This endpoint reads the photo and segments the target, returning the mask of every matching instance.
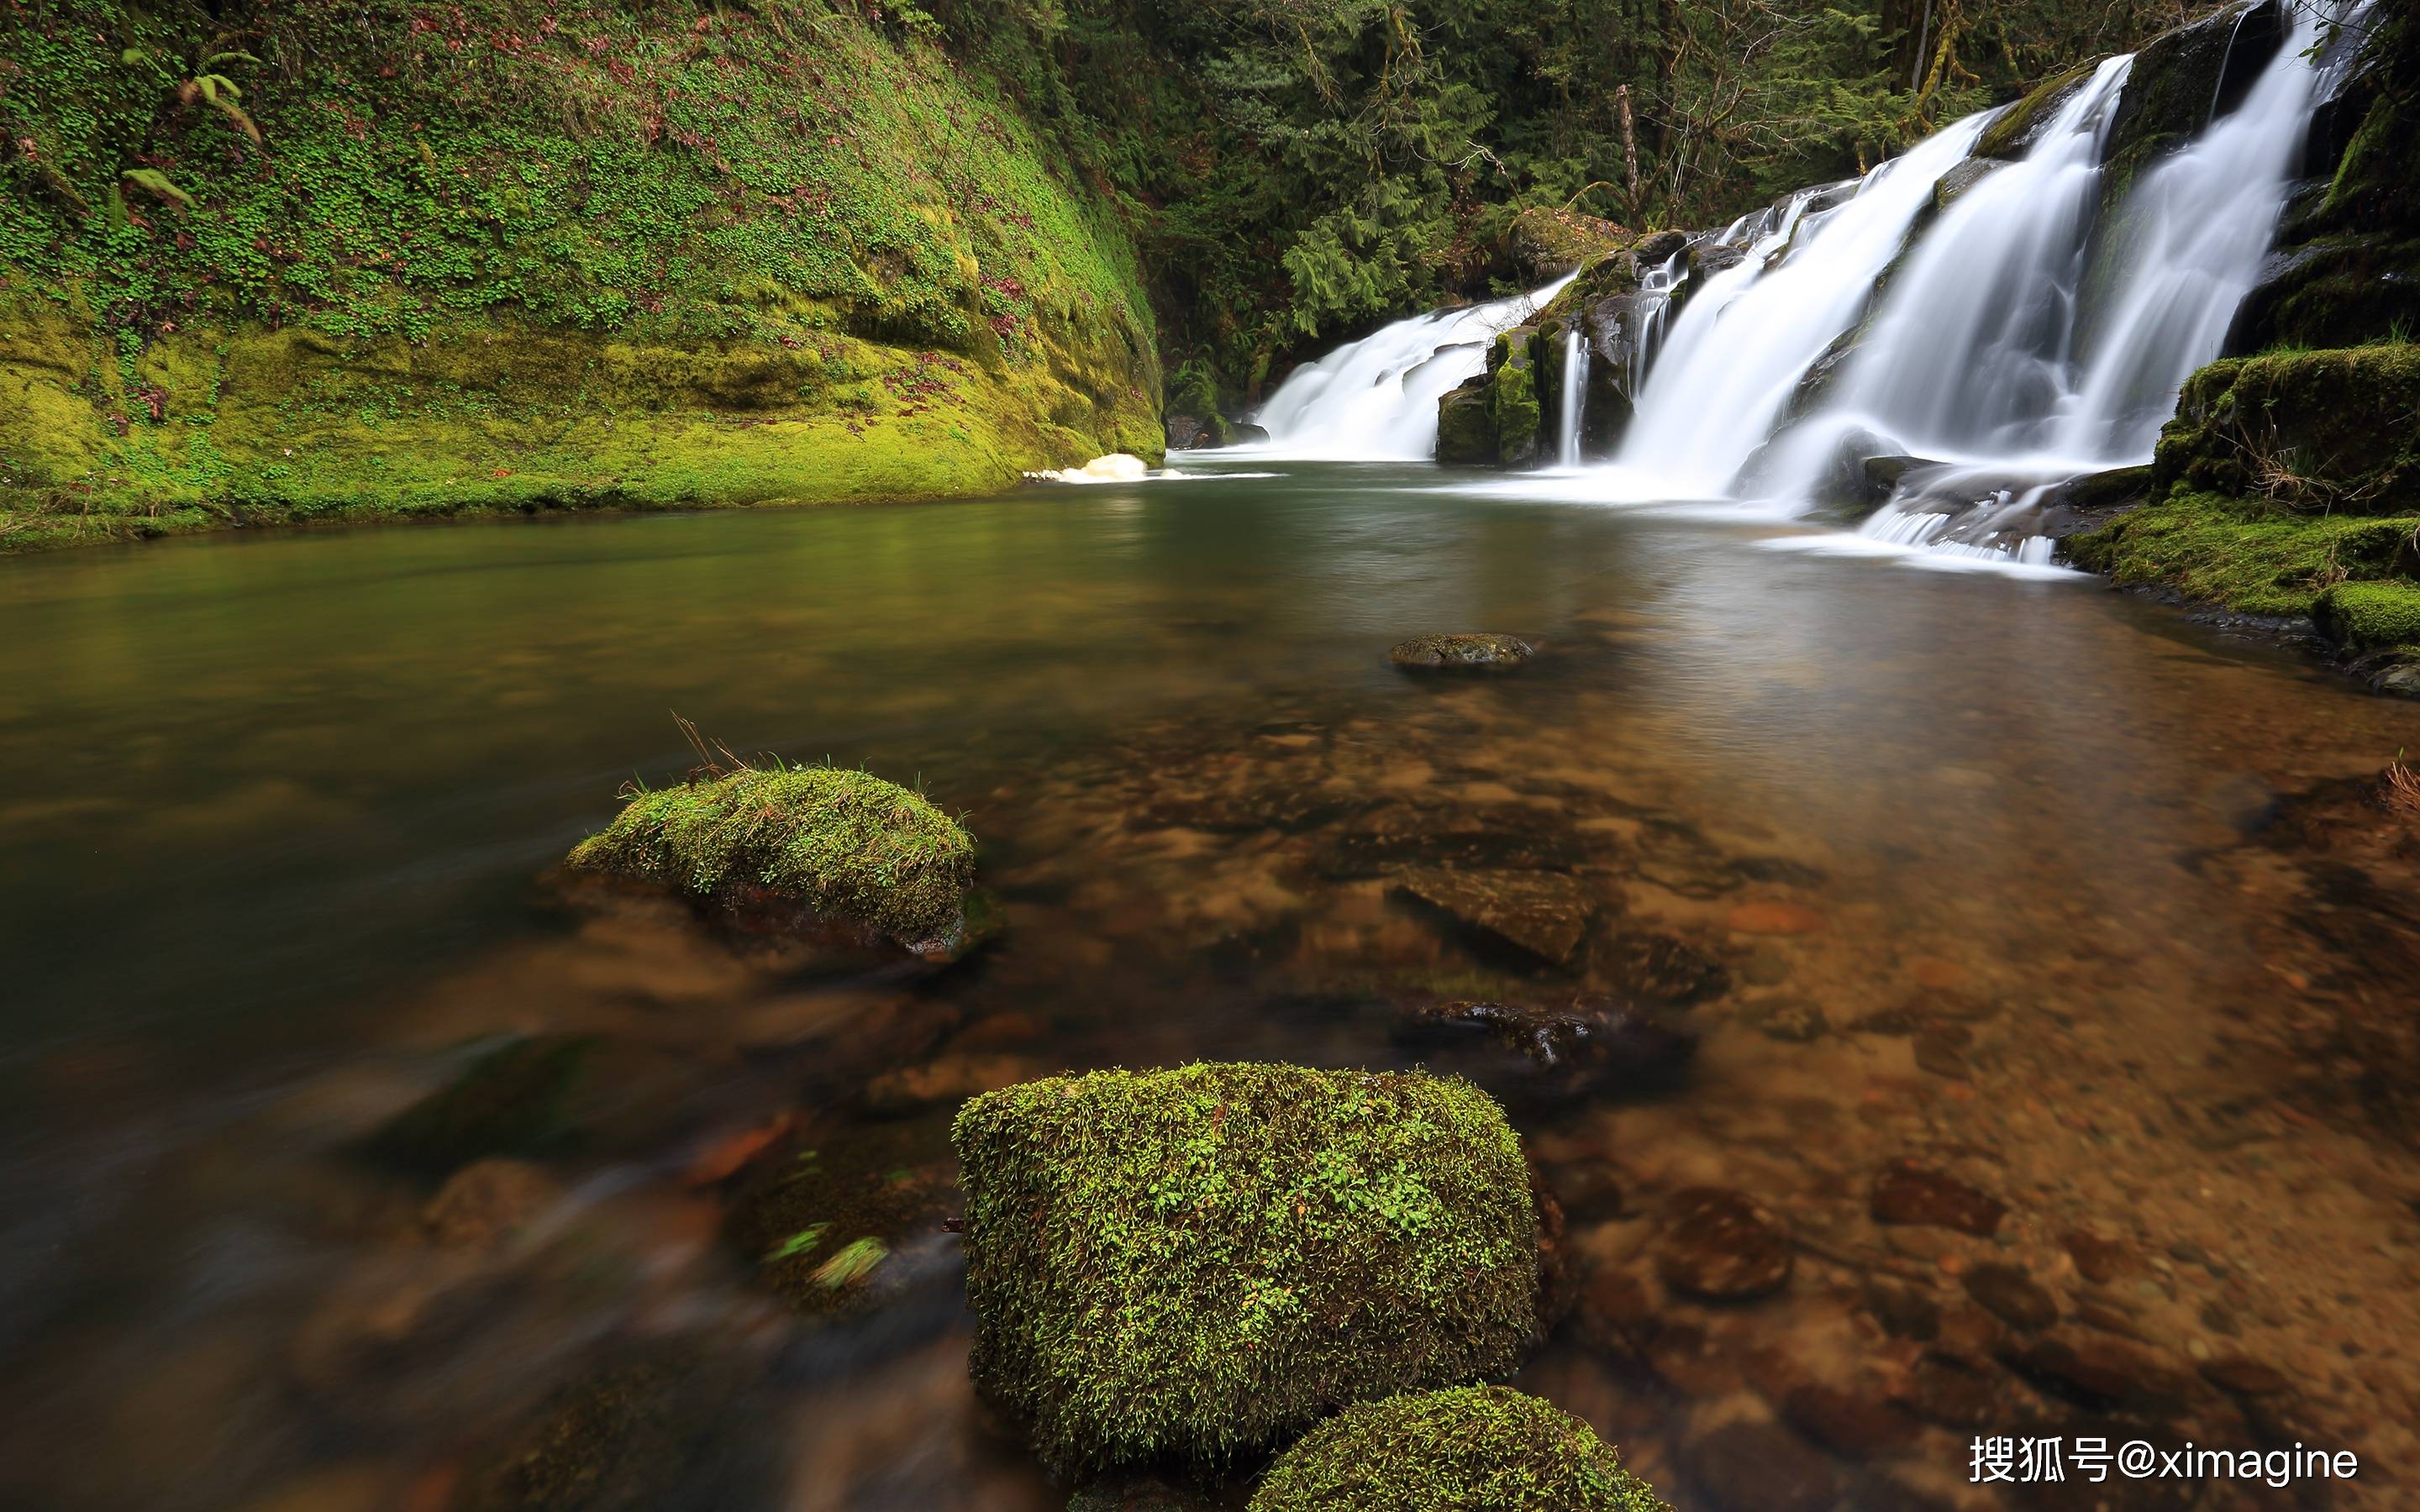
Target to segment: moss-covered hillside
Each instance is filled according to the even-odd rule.
[[[109,0],[0,0],[0,546],[16,548],[229,523],[597,504],[647,506],[922,496],[993,488],[1026,468],[1157,446],[1156,336],[1126,230],[1103,197],[990,77],[944,52],[912,8],[889,19],[785,0],[739,7],[473,0],[441,6],[307,0],[139,9]]]

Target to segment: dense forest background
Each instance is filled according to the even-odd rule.
[[[1000,70],[1129,208],[1156,286],[1173,407],[1207,409],[1214,387],[1231,403],[1248,397],[1288,360],[1388,316],[1512,276],[1500,253],[1505,226],[1521,208],[1567,208],[1633,226],[1715,224],[1792,187],[1858,174],[1953,117],[2010,97],[2052,71],[2126,48],[2209,6],[2201,0],[932,0],[932,9],[891,12],[899,24],[933,26]]]

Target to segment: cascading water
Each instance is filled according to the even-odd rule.
[[[2257,281],[2295,174],[2311,112],[2350,51],[2315,49],[2328,19],[2290,3],[2282,40],[2230,110],[2237,82],[2224,66],[2208,129],[2142,175],[2121,201],[2105,204],[2104,161],[2134,60],[2108,59],[2056,104],[2016,162],[1972,157],[1994,114],[1961,120],[1854,183],[1807,190],[1739,221],[1640,279],[1641,301],[1626,314],[1633,414],[1618,456],[1562,487],[1611,502],[1770,497],[1795,510],[1822,502],[1869,510],[1874,476],[1899,478],[1862,532],[1872,547],[1937,547],[1944,558],[2048,563],[2042,518],[2072,479],[2145,460],[2185,378],[2220,354],[2236,310]],[[1435,445],[1437,398],[1483,366],[1485,340],[1553,298],[1560,282],[1526,299],[1405,320],[1295,374],[1263,412],[1275,450],[1304,456],[1418,456]],[[1577,465],[1583,384],[1565,383],[1559,462]],[[2227,53],[2242,41],[2248,8],[2228,20]],[[2340,17],[2353,32],[2367,6],[2355,3]],[[1910,244],[1929,208],[1947,202]],[[1589,354],[1576,339],[1566,370]],[[1887,455],[1888,474],[1863,465]]]
[[[1577,321],[1567,333],[1561,378],[1559,412],[1559,467],[1575,470],[1581,465],[1582,428],[1590,356],[1588,342]]]
[[[1437,311],[1400,321],[1293,372],[1255,416],[1270,440],[1249,449],[1256,455],[1346,460],[1426,459],[1436,450],[1439,399],[1465,380],[1482,372],[1492,338],[1528,317],[1570,283],[1570,274],[1528,294],[1460,309]]]
[[[1736,222],[1724,239],[1756,233],[1745,258],[1692,292],[1663,345],[1614,466],[1615,486],[1624,496],[1642,499],[1707,498],[1725,495],[1748,456],[1765,440],[1807,368],[1862,314],[1874,280],[1900,251],[1910,226],[1942,176],[1964,157],[1984,127],[1980,118],[1960,123],[1869,173],[1845,203],[1809,209],[1825,193],[1812,190],[1794,197],[1768,225]]]

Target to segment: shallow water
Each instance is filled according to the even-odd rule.
[[[2413,828],[2363,785],[2420,736],[2420,710],[2089,581],[1929,573],[1755,545],[1776,528],[1437,490],[1433,469],[1283,463],[1283,477],[1038,490],[974,503],[229,536],[0,563],[0,888],[11,984],[0,1057],[0,1504],[65,1508],[566,1506],[1055,1507],[1064,1502],[970,1399],[948,1234],[898,1257],[914,1283],[895,1305],[836,1324],[795,1318],[723,1236],[739,1182],[699,1180],[695,1162],[775,1116],[808,1139],[883,1138],[947,1184],[946,1113],[968,1090],[1060,1069],[1227,1056],[1409,1065],[1394,1015],[1442,996],[1559,1006],[1617,986],[1624,941],[1672,940],[1722,965],[1727,991],[1638,1012],[1698,1046],[1683,1072],[1547,1088],[1515,1063],[1479,1057],[1563,1201],[1572,1310],[1522,1381],[1592,1420],[1683,1507],[2001,1505],[1968,1481],[1971,1434],[2092,1431],[2247,1449],[2299,1441],[2363,1457],[2331,1504],[2395,1506],[2420,1402],[2420,1165],[2409,1144],[2420,925]],[[865,764],[967,814],[1008,922],[991,950],[932,979],[838,978],[720,937],[677,909],[570,896],[546,872],[632,777],[675,780],[690,764],[675,711],[737,748]],[[590,1138],[541,1164],[534,1218],[496,1245],[439,1243],[419,1184],[362,1159],[360,1141],[499,1034],[602,1035],[613,1067]],[[1473,867],[1549,873],[1590,916],[1587,940],[1551,969],[1404,897],[1404,872]],[[1670,1199],[1708,1184],[1745,1193],[1790,1239],[1789,1283],[1766,1299],[1707,1304],[1676,1290]],[[602,1371],[627,1397],[715,1407],[609,1419],[628,1451],[568,1491],[510,1477],[533,1423]],[[1906,1159],[2006,1201],[1994,1238],[1874,1220],[1875,1175]],[[1515,631],[1543,652],[1515,676],[1439,684],[1394,673],[1385,648],[1412,631]],[[2200,1505],[2289,1505],[2294,1492],[2221,1485]]]

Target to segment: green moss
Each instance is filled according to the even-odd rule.
[[[1508,1388],[1481,1386],[1398,1396],[1352,1408],[1312,1430],[1277,1461],[1249,1503],[1249,1512],[1671,1512],[1649,1486],[1621,1468],[1612,1449],[1585,1423],[1538,1398]]]
[[[1435,459],[1444,464],[1494,465],[1499,455],[1490,380],[1480,374],[1439,398],[1439,427]]]
[[[2067,100],[2096,72],[2101,60],[2097,58],[2081,62],[2049,77],[1999,116],[1978,138],[1969,156],[1978,159],[2006,160],[2022,157],[2037,132]]]
[[[0,152],[0,182],[12,192],[38,167],[73,193],[0,193],[0,546],[19,548],[227,525],[499,509],[808,501],[975,492],[1110,450],[1159,455],[1154,327],[1126,231],[995,80],[917,37],[787,0],[701,16],[616,6],[560,14],[520,0],[473,0],[440,16],[367,20],[327,0],[258,9],[261,56],[310,60],[307,68],[232,63],[265,149],[210,113],[179,109],[158,73],[204,49],[201,11],[153,14],[105,0],[0,14],[0,84],[17,152]],[[105,212],[122,168],[139,153],[192,200]]]
[[[451,1084],[405,1110],[373,1135],[369,1152],[381,1162],[430,1177],[442,1176],[473,1161],[492,1156],[540,1154],[566,1142],[571,1132],[566,1108],[576,1084],[598,1041],[585,1037],[546,1036],[514,1041],[479,1057]]]
[[[953,1127],[968,1199],[969,1295],[980,1320],[971,1365],[979,1390],[1029,1427],[1045,1462],[1064,1473],[1162,1458],[1214,1464],[1280,1439],[1339,1405],[1509,1370],[1534,1325],[1537,1279],[1534,1220],[1519,1141],[1494,1103],[1467,1082],[1416,1073],[1318,1071],[1281,1065],[1204,1064],[1154,1072],[1106,1072],[1024,1084],[970,1101]]]
[[[1537,331],[1526,325],[1497,335],[1490,359],[1492,384],[1491,409],[1497,435],[1499,459],[1507,466],[1521,467],[1535,460],[1543,417],[1531,352]]]
[[[2288,616],[2312,614],[2322,592],[2343,579],[2374,579],[2412,570],[2412,541],[2420,517],[2306,517],[2268,504],[2211,493],[2177,491],[2161,502],[2123,516],[2099,530],[2071,538],[2068,550],[2075,564],[2109,574],[2122,584],[2173,587],[2190,599],[2249,613]]]
[[[2194,375],[2183,387],[2175,419],[2164,427],[2155,454],[2155,484],[2262,498],[2303,512],[2385,514],[2420,508],[2420,346],[2396,341],[2345,348],[2279,351],[2213,363]]]
[[[952,938],[962,930],[962,900],[974,873],[974,841],[964,827],[920,795],[862,772],[820,765],[740,770],[712,780],[639,794],[605,832],[582,842],[566,857],[569,867],[605,871],[667,886],[696,899],[731,901],[738,890],[759,888],[832,919],[861,921],[905,947]]]
[[[2420,584],[2405,581],[2347,581],[2331,586],[2318,599],[2316,618],[2336,641],[2353,650],[2365,650],[2399,646],[2420,646]]]

